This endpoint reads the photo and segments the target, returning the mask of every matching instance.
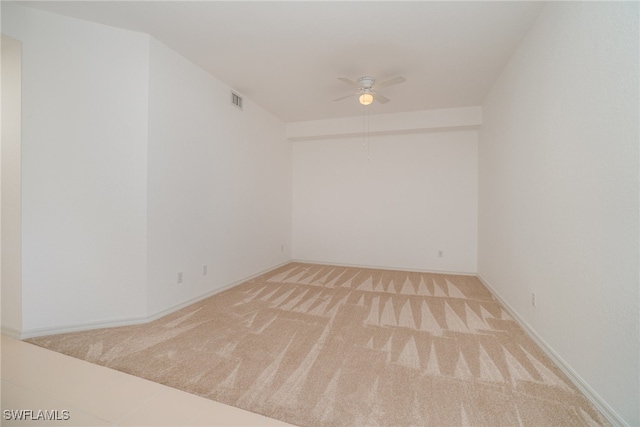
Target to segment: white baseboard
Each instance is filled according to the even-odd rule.
[[[630,427],[582,378],[578,373],[576,373],[564,359],[556,353],[554,349],[547,344],[537,333],[500,295],[484,278],[477,274],[478,278],[491,292],[523,329],[534,341],[573,383],[614,426]]]
[[[295,262],[311,264],[357,268],[370,269],[387,270],[396,271],[441,274],[456,275],[475,276],[478,274],[474,272],[447,271],[439,270],[430,270],[410,268],[395,267],[375,265],[368,265],[350,264],[310,260],[296,259],[292,259],[291,262]]]
[[[290,259],[286,261],[262,270],[254,274],[245,277],[179,303],[146,316],[87,322],[67,325],[61,325],[53,327],[40,328],[18,331],[2,326],[2,333],[17,339],[25,339],[43,336],[105,328],[134,325],[148,323],[216,294],[245,282],[261,275],[267,272],[292,262]]]
[[[131,317],[119,319],[104,320],[62,325],[52,327],[38,328],[23,330],[20,334],[19,339],[25,339],[43,336],[61,334],[61,333],[78,332],[88,330],[114,327],[134,325],[146,322],[146,317]]]
[[[159,311],[147,317],[144,323],[151,321],[156,320],[171,313],[221,292],[243,283],[268,272],[292,262],[290,259],[286,261],[262,270],[259,272],[245,277],[216,289],[177,304],[168,308]]]
[[[20,331],[17,329],[10,327],[2,325],[1,328],[1,333],[8,336],[16,339],[20,339],[21,335]]]

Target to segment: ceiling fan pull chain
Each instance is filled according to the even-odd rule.
[[[367,157],[369,161],[371,160],[370,149],[370,121],[369,112],[368,109],[366,113],[367,117],[366,131],[367,143]]]
[[[363,135],[362,146],[365,147],[366,143],[366,108],[363,104],[362,106],[363,124]]]

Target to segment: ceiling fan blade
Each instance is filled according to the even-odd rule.
[[[353,87],[360,88],[360,86],[354,81],[348,78],[344,77],[340,77],[337,79]]]
[[[383,104],[389,103],[390,99],[381,94],[377,93],[374,95],[374,99],[379,102]]]
[[[335,99],[332,101],[338,101],[351,97],[355,95],[357,95],[357,93],[352,93]]]
[[[406,81],[406,78],[402,77],[403,76],[399,76],[397,77],[396,77],[376,85],[377,88],[380,89],[396,84],[402,83]]]

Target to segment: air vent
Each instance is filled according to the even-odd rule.
[[[241,97],[237,94],[233,92],[231,92],[231,100],[233,105],[242,110],[243,108],[243,98]]]

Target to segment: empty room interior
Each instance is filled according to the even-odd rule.
[[[2,2],[2,212],[2,424],[13,425],[304,425],[313,426],[640,425],[640,8],[638,2],[377,2],[59,1]]]

